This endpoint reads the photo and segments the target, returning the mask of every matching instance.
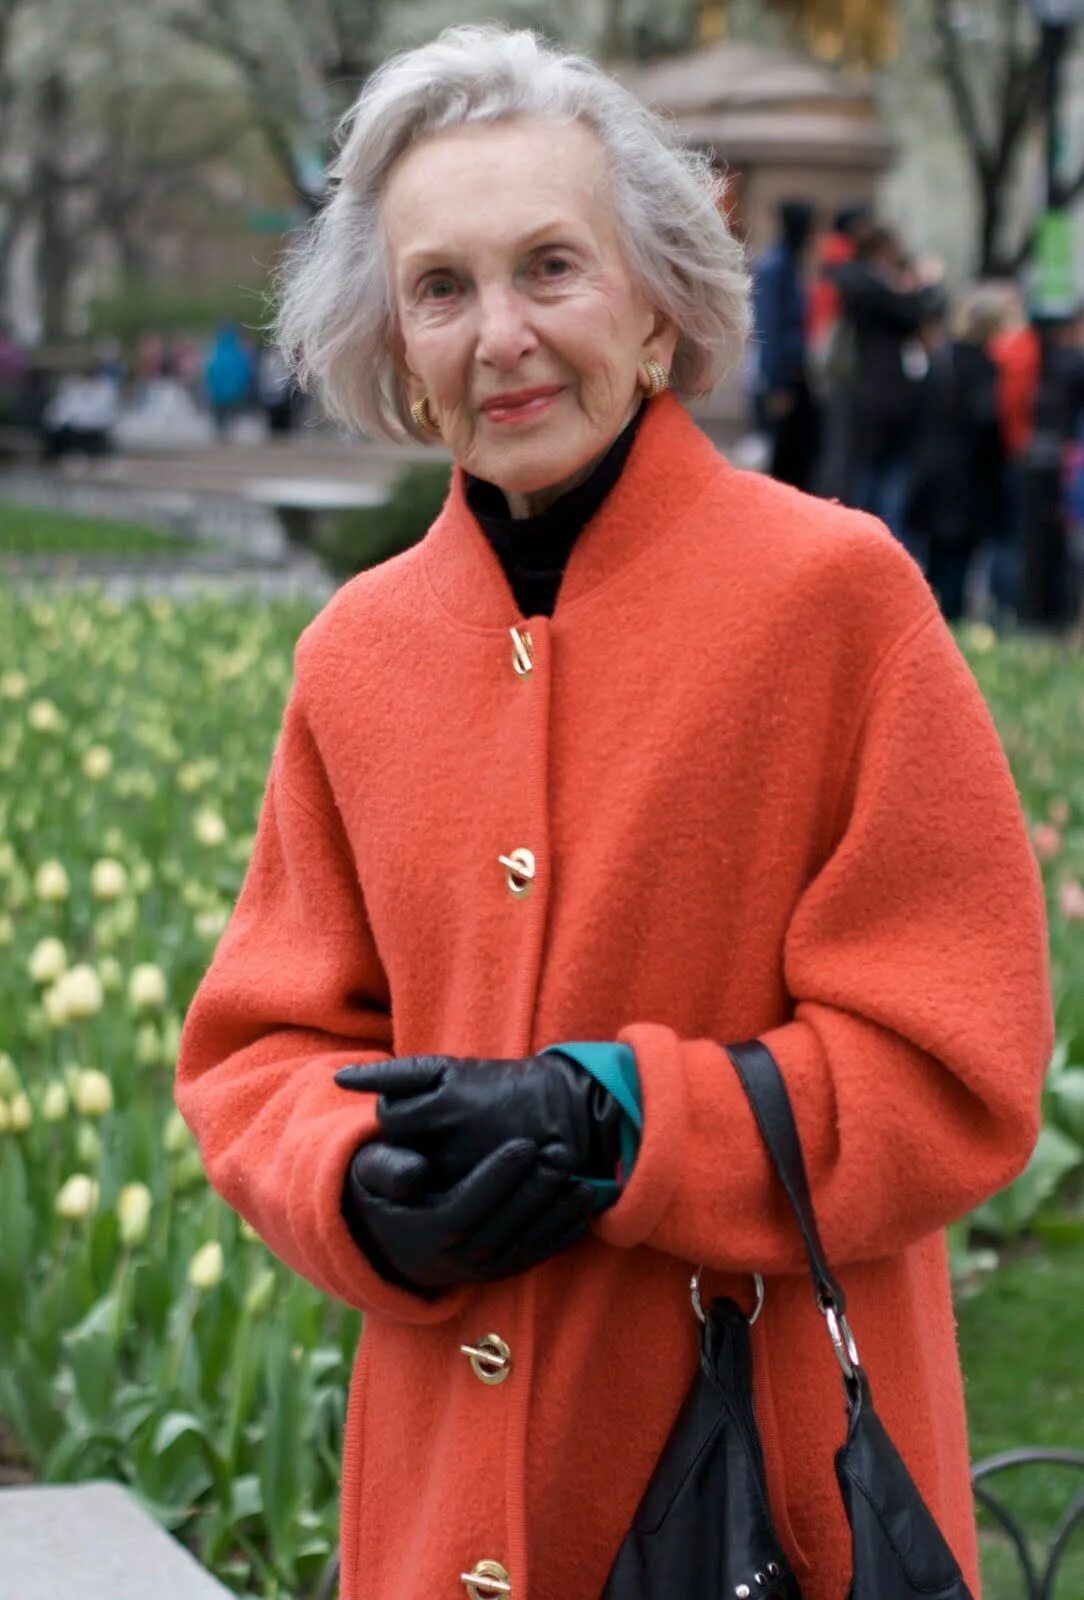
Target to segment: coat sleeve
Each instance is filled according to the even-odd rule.
[[[794,1106],[824,1245],[833,1264],[888,1255],[951,1222],[1006,1184],[1024,1167],[1037,1137],[1041,1088],[1053,1035],[1041,883],[1008,764],[974,679],[936,611],[911,628],[882,661],[865,697],[833,832],[834,849],[794,905],[780,955],[792,1007],[787,1019],[759,1035],[779,1061]],[[635,1051],[644,1100],[643,1139],[633,1175],[619,1202],[593,1224],[598,1235],[617,1246],[647,1245],[724,1270],[795,1271],[804,1263],[798,1235],[730,1061],[715,1040],[681,1040],[668,1026],[633,1022],[618,1034]]]
[[[389,989],[367,919],[357,870],[322,763],[295,692],[287,708],[268,780],[250,863],[234,913],[186,1017],[178,1063],[175,1100],[197,1139],[210,1183],[252,1225],[278,1257],[321,1290],[361,1310],[401,1322],[437,1322],[459,1310],[468,1291],[458,1290],[432,1302],[390,1285],[373,1270],[354,1242],[339,1209],[346,1170],[355,1149],[377,1131],[375,1096],[351,1093],[334,1084],[333,1074],[342,1065],[390,1058],[392,1042]]]

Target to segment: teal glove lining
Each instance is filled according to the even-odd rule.
[[[599,1082],[619,1104],[624,1114],[620,1128],[622,1168],[625,1183],[631,1177],[639,1147],[643,1124],[642,1098],[635,1056],[631,1048],[623,1044],[596,1041],[567,1043],[552,1046],[542,1053],[560,1053],[573,1060]],[[622,1192],[623,1184],[615,1180],[585,1178],[598,1195],[597,1209],[601,1210],[614,1202]]]

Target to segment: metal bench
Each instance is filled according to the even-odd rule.
[[[977,1506],[985,1510],[1006,1536],[1021,1578],[1020,1600],[1079,1600],[1079,1594],[1061,1593],[1057,1587],[1059,1573],[1075,1532],[1084,1528],[1084,1453],[1062,1449],[1021,1448],[1003,1452],[987,1458],[973,1466],[972,1479]],[[1034,1556],[1034,1543],[996,1490],[994,1482],[998,1477],[1036,1466],[1055,1467],[1077,1475],[1078,1485],[1057,1522],[1047,1545],[1041,1567]]]
[[[304,550],[311,549],[321,519],[332,512],[382,504],[387,498],[387,488],[377,483],[324,479],[291,478],[249,480],[243,488],[244,497],[276,512],[289,544]]]

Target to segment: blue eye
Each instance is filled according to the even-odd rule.
[[[421,286],[420,292],[421,298],[443,300],[449,298],[455,289],[454,281],[447,277],[436,277],[428,280]]]

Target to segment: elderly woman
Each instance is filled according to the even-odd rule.
[[[711,168],[605,73],[522,32],[459,28],[387,62],[350,114],[331,200],[286,272],[279,332],[302,377],[356,427],[444,441],[456,460],[445,507],[421,544],[347,585],[303,634],[244,890],[187,1019],[176,1090],[214,1184],[291,1268],[367,1316],[348,1407],[343,1476],[343,1600],[554,1600],[598,1596],[698,1365],[689,1271],[747,1303],[752,1270],[767,1277],[766,1305],[752,1333],[756,1405],[773,1520],[806,1600],[839,1600],[850,1555],[830,1462],[844,1427],[836,1374],[791,1221],[724,1044],[759,1037],[780,1062],[796,1112],[824,1243],[843,1279],[883,1417],[967,1574],[976,1574],[967,1449],[943,1229],[1021,1170],[1035,1138],[1039,1087],[1051,1040],[1041,892],[1009,770],[983,703],[916,565],[879,522],[730,467],[690,419],[679,397],[706,393],[741,350],[747,284]]]

